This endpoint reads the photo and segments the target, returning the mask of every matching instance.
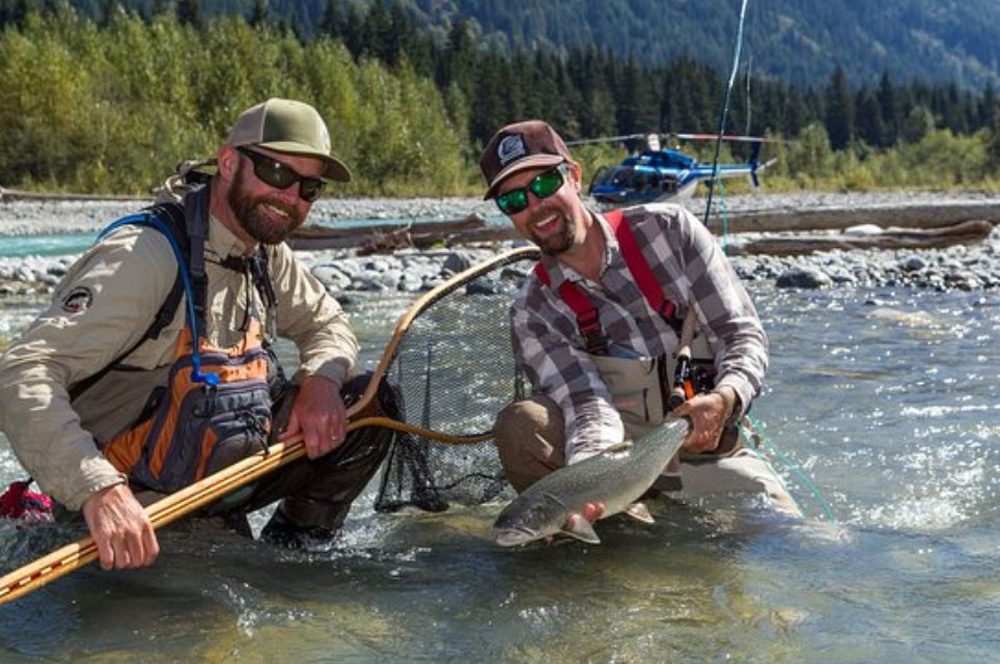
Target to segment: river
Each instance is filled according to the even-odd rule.
[[[598,524],[603,544],[594,547],[573,541],[515,550],[500,549],[490,539],[491,524],[503,503],[453,508],[443,513],[374,514],[371,488],[353,508],[342,543],[327,553],[286,552],[201,524],[176,524],[161,531],[162,556],[151,569],[108,573],[93,564],[0,609],[0,661],[93,662],[729,662],[994,662],[1000,645],[1000,586],[994,568],[1000,561],[998,346],[1000,298],[996,292],[944,292],[879,289],[778,290],[766,282],[749,285],[770,337],[773,360],[764,392],[753,409],[771,456],[808,515],[803,521],[777,516],[752,501],[720,500],[697,504],[652,503],[655,525],[611,519]],[[408,299],[370,296],[348,306],[365,350],[364,364],[373,365]],[[8,570],[54,548],[48,530],[16,528],[0,524],[0,552]],[[34,308],[0,308],[0,335],[24,329]],[[23,473],[0,437],[0,481],[6,484]]]

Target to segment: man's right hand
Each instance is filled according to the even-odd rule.
[[[147,514],[126,484],[118,484],[99,491],[85,501],[82,510],[92,537],[97,547],[101,566],[104,570],[142,567],[152,565],[159,552],[159,547],[153,526]]]

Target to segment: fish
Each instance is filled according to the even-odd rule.
[[[594,456],[556,470],[537,481],[504,508],[493,524],[495,544],[505,547],[522,545],[560,533],[565,534],[591,544],[599,544],[600,540],[589,521],[582,518],[584,507],[588,502],[603,503],[604,509],[600,519],[622,512],[642,521],[653,523],[648,510],[637,501],[654,483],[671,458],[678,452],[688,429],[687,419],[673,418],[636,441],[619,443]]]

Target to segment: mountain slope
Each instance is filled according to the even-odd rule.
[[[1000,42],[995,35],[1000,24],[1000,2],[993,0],[792,0],[752,0],[748,3],[743,62],[751,62],[753,72],[805,87],[824,86],[837,63],[842,65],[852,86],[873,85],[884,70],[896,81],[953,82],[960,88],[980,90],[988,82],[1000,86]],[[443,36],[451,24],[463,17],[472,19],[485,43],[501,47],[576,49],[594,45],[646,63],[662,63],[685,53],[723,73],[729,71],[736,41],[740,0],[401,0],[425,27]],[[304,35],[314,34],[330,0],[267,0],[271,19],[296,22]],[[258,0],[200,0],[204,15],[238,12],[248,15]],[[75,6],[99,16],[108,0],[72,0]],[[154,0],[118,0],[122,6],[148,13]],[[364,7],[380,1],[388,8],[392,0],[334,0],[345,16],[349,1]]]

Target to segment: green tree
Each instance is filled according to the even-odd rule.
[[[993,125],[991,129],[986,135],[986,142],[984,166],[984,171],[988,174],[994,176],[1000,175],[1000,114],[994,112]]]
[[[881,77],[877,91],[877,96],[883,129],[883,140],[880,146],[885,147],[895,145],[899,138],[900,114],[896,90],[893,85],[888,71],[884,71]]]
[[[191,26],[201,32],[204,28],[204,24],[199,0],[177,0],[176,9],[176,16],[179,23]]]
[[[334,39],[340,38],[342,34],[342,25],[343,19],[341,15],[337,0],[327,0],[326,4],[319,27],[319,34]]]
[[[854,108],[846,76],[843,67],[838,63],[832,75],[825,94],[826,106],[825,124],[831,147],[835,150],[841,150],[847,147],[854,136]]]
[[[269,21],[269,9],[267,0],[255,0],[248,21],[249,25],[256,28],[264,27]]]
[[[870,89],[865,86],[858,91],[855,103],[857,111],[856,129],[858,137],[869,146],[878,147],[886,145],[885,128],[882,118],[881,109],[877,97]]]
[[[904,142],[908,144],[915,144],[920,142],[934,130],[935,121],[932,112],[925,106],[920,105],[913,108],[906,117],[902,130],[901,137]]]

